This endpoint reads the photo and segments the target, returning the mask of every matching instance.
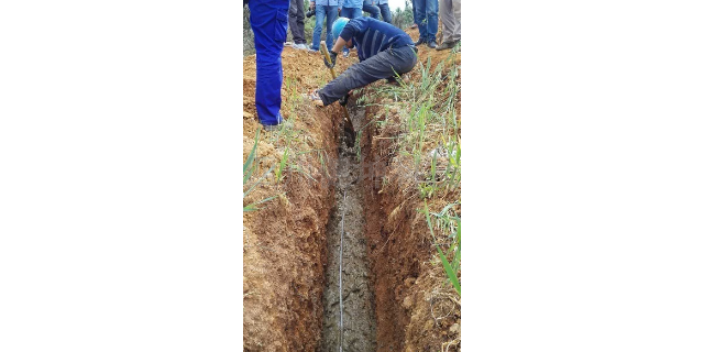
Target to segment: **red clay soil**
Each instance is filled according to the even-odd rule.
[[[424,214],[417,210],[423,208],[423,203],[417,193],[417,187],[402,175],[408,171],[394,162],[395,152],[394,138],[401,133],[401,124],[394,109],[386,110],[373,104],[366,110],[367,120],[387,120],[382,128],[375,124],[364,132],[362,140],[362,154],[366,157],[365,165],[376,164],[377,168],[365,168],[365,189],[366,235],[375,286],[375,301],[377,320],[377,351],[460,351],[460,299],[447,283],[447,278],[438,260]],[[448,51],[439,52],[423,46],[419,49],[420,62],[426,63],[430,55],[433,67],[452,54]],[[435,198],[427,203],[431,211],[437,211],[450,201]],[[417,68],[410,73],[412,79],[418,78],[419,73]],[[455,62],[461,63],[460,54],[453,54]],[[457,96],[456,109],[459,114],[461,102]],[[458,194],[451,194],[447,199],[457,199]],[[408,32],[417,40],[418,32]]]
[[[336,168],[340,115],[335,108],[318,109],[311,106],[305,97],[307,91],[318,86],[318,81],[327,83],[330,74],[318,55],[285,48],[283,55],[285,83],[282,90],[283,102],[282,112],[285,118],[296,121],[290,129],[300,134],[288,145],[292,153],[319,151],[290,156],[306,174],[288,169],[278,184],[274,181],[273,173],[243,200],[245,205],[275,195],[285,195],[262,205],[262,210],[244,213],[244,317],[244,351],[315,351],[320,344],[321,335],[323,278],[326,257],[326,227],[333,202],[334,181],[329,176]],[[243,158],[247,157],[254,143],[255,130],[259,128],[254,104],[255,88],[255,57],[251,56],[244,59],[244,142]],[[273,164],[281,160],[285,144],[283,136],[272,133],[262,133],[257,150],[258,173],[252,178],[258,177]]]

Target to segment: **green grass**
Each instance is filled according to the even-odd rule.
[[[433,224],[430,217],[430,213],[426,201],[424,211],[429,229],[442,263],[444,269],[450,281],[457,293],[461,296],[461,285],[457,274],[458,274],[460,267],[461,243],[461,219],[458,217],[451,218],[446,216],[444,219],[447,221],[454,221],[457,223],[456,232],[452,235],[453,241],[448,252],[453,254],[453,259],[452,263],[449,262],[445,253],[440,247],[440,246],[433,230]]]
[[[440,62],[433,68],[431,58],[417,64],[418,77],[407,82],[400,81],[400,86],[383,85],[370,88],[366,101],[371,102],[386,101],[382,105],[371,103],[366,106],[374,105],[380,108],[378,115],[389,116],[392,106],[397,110],[401,121],[401,132],[396,137],[396,144],[397,162],[409,169],[408,175],[415,183],[418,197],[426,203],[423,211],[441,263],[450,282],[460,296],[461,288],[458,276],[461,259],[461,219],[453,209],[460,206],[461,168],[460,117],[455,110],[461,87],[459,66],[455,63],[452,55],[445,60]],[[433,204],[446,204],[441,210],[435,213],[429,211],[427,201],[433,199]],[[387,123],[382,117],[376,125],[382,127]]]
[[[255,136],[255,141],[253,147],[248,156],[243,166],[243,185],[247,185],[255,173],[256,173],[257,163],[255,163],[256,157],[256,151],[258,144],[261,129],[257,129]],[[261,176],[252,182],[254,183],[246,189],[242,198],[246,198],[266,177],[272,170],[274,165]],[[276,198],[278,196],[272,196],[244,206],[244,212],[248,212],[258,210],[257,205],[265,203]]]

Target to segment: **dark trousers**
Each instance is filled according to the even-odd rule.
[[[289,25],[293,39],[296,44],[305,44],[306,42],[304,29],[305,25],[304,23],[305,17],[304,0],[290,0],[288,15],[288,19]]]
[[[350,67],[339,76],[324,87],[318,92],[321,99],[326,106],[338,100],[354,89],[360,88],[372,83],[380,79],[385,79],[406,73],[412,70],[417,62],[417,57],[416,52],[413,46],[403,46],[396,48],[390,48],[377,54],[366,60],[356,64]]]

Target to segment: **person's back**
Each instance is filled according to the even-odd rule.
[[[382,51],[392,48],[415,45],[410,36],[398,28],[388,23],[367,17],[363,17],[356,19],[350,20],[341,32],[340,37],[347,41],[352,39],[357,50],[360,61],[364,61]]]

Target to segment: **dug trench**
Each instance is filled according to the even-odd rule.
[[[373,292],[366,247],[363,190],[364,185],[361,167],[361,156],[356,153],[353,142],[349,144],[348,135],[342,134],[337,173],[337,183],[335,193],[335,202],[327,228],[328,252],[328,264],[326,270],[326,285],[323,301],[324,307],[323,330],[323,351],[371,352],[376,350],[376,325]],[[364,110],[350,106],[350,116],[355,129],[360,131],[364,118]]]
[[[301,102],[307,91],[319,87],[321,81],[328,80],[329,73],[316,55],[285,48],[283,56],[285,86],[282,92],[285,106],[295,106],[285,111],[285,119],[292,121],[291,130],[300,130],[304,146],[299,148],[299,165],[306,165],[304,172],[287,166],[278,182],[270,175],[243,201],[247,204],[273,196],[278,197],[244,216],[244,351],[341,351],[378,351],[458,351],[460,345],[448,346],[447,341],[459,341],[459,311],[449,297],[446,277],[432,255],[434,250],[424,219],[417,211],[421,203],[407,192],[408,185],[396,181],[399,169],[393,167],[394,138],[400,133],[394,123],[397,116],[363,104],[354,99],[347,105],[357,134],[355,144],[351,149],[345,144],[342,111],[338,104],[320,110]],[[254,57],[245,57],[244,158],[252,148],[257,126],[254,104]],[[264,134],[256,153],[260,173],[285,159],[285,148],[278,133]],[[342,278],[342,330],[340,326],[340,278]],[[314,158],[305,150],[317,150],[322,157]],[[388,120],[384,127],[378,127],[375,121]],[[339,65],[341,70],[350,64],[342,61]],[[430,54],[420,51],[421,58]]]

